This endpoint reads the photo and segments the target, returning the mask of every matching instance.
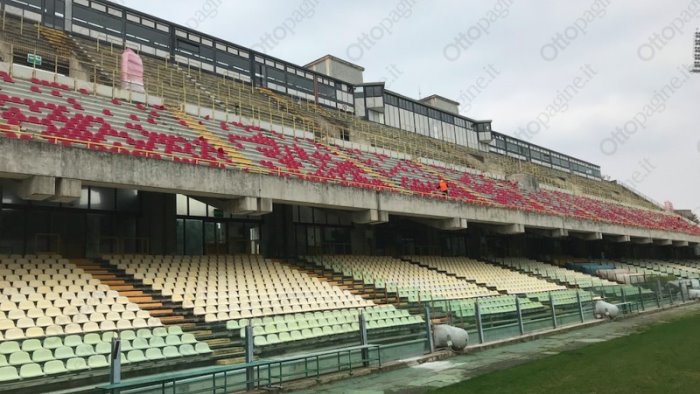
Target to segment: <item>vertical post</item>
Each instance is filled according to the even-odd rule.
[[[361,345],[365,346],[369,344],[368,337],[366,321],[364,314],[364,312],[360,312],[358,319],[359,319],[359,324]],[[363,364],[364,368],[369,366],[369,352],[367,348],[363,348],[361,354],[362,354]]]
[[[673,305],[673,297],[672,290],[671,286],[668,286],[668,292],[670,303],[670,305]]]
[[[644,311],[645,309],[644,301],[643,297],[642,288],[640,287],[638,287],[638,289],[640,304],[641,310]]]
[[[524,326],[522,316],[522,312],[520,303],[519,299],[516,294],[515,299],[516,310],[517,316],[520,335],[524,335]]]
[[[245,362],[248,364],[253,362],[254,354],[254,347],[253,332],[252,319],[245,328]],[[246,372],[247,390],[251,390],[255,389],[255,372],[253,367],[250,366],[246,368]]]
[[[580,293],[581,292],[577,290],[576,294],[577,298],[577,301],[579,312],[581,322],[583,323],[586,321],[585,320],[582,303]]]
[[[447,306],[448,320],[448,324],[451,325],[453,324],[452,319],[451,303],[448,299],[447,302]]]
[[[555,308],[553,297],[551,291],[549,293],[550,310],[551,308],[552,324],[554,329],[558,328],[557,327],[556,311]]]
[[[430,309],[428,304],[424,304],[424,315],[427,337],[430,353],[433,353],[435,350],[435,346],[433,334],[432,330],[431,317]]]
[[[686,298],[684,293],[687,292],[687,285],[685,282],[681,282],[683,283],[680,283],[680,292],[681,302],[684,303],[685,303],[685,298]]]
[[[475,313],[477,328],[479,339],[479,343],[483,344],[485,342],[485,338],[483,328],[479,299],[477,298],[475,302]]]
[[[115,384],[120,383],[121,379],[121,345],[119,337],[117,333],[114,333],[111,344],[110,371],[110,384]]]
[[[659,308],[661,307],[661,303],[660,296],[661,290],[660,281],[657,277],[657,292],[656,290],[657,307]]]
[[[624,288],[621,287],[620,290],[621,290],[622,302],[625,303],[627,302],[626,298],[626,294],[625,293]]]

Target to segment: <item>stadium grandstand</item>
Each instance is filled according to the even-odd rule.
[[[299,377],[310,377],[309,358],[315,359],[313,375],[371,364],[370,350],[377,348],[383,362],[421,355],[429,351],[431,324],[448,323],[465,329],[480,343],[594,319],[591,302],[597,296],[642,310],[688,299],[674,281],[700,279],[700,226],[616,182],[601,178],[600,166],[491,130],[491,121],[462,117],[456,102],[439,96],[416,100],[386,89],[383,83],[364,82],[362,67],[329,55],[300,66],[104,0],[1,0],[0,45],[0,392],[38,392],[69,389],[87,392],[110,381],[114,338],[120,339],[119,362],[124,379],[141,378],[144,386],[183,378],[195,388],[212,379],[198,378],[227,370],[232,384],[261,387],[290,376],[305,362],[307,368]],[[267,372],[249,375],[251,362],[268,366]],[[450,185],[446,194],[437,189],[442,178]],[[279,363],[279,376],[269,371]]]

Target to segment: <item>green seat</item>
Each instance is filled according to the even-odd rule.
[[[8,354],[10,354],[21,350],[19,342],[13,341],[3,341],[5,342],[0,342],[0,354],[10,355]]]
[[[320,336],[324,336],[323,329],[319,327],[314,327],[311,331],[313,336],[315,337]]]
[[[0,382],[4,382],[9,381],[18,380],[20,377],[17,370],[14,366],[6,366],[4,367],[0,367]]]
[[[279,335],[279,341],[282,342],[286,342],[293,341],[289,332],[281,332]]]
[[[101,368],[109,366],[109,363],[107,359],[104,355],[94,355],[89,357],[87,363],[89,368],[92,369],[97,368]]]
[[[3,367],[8,365],[8,363],[5,355],[0,354],[0,367]]]
[[[240,328],[239,324],[237,320],[231,320],[226,323],[226,329],[229,330],[235,330]]]
[[[301,330],[301,334],[304,339],[312,338],[313,336],[313,334],[311,330],[307,328]]]
[[[265,346],[267,345],[267,341],[265,337],[265,336],[260,335],[262,336],[255,336],[254,339],[254,346]]]
[[[127,358],[129,363],[141,362],[146,360],[146,358],[142,350],[132,350],[127,353]]]
[[[162,349],[162,353],[165,358],[173,358],[180,357],[180,354],[177,347],[175,346],[167,346]]]
[[[165,346],[166,345],[164,337],[157,336],[153,336],[149,341],[149,346],[152,348],[161,348]]]
[[[164,357],[160,348],[150,348],[145,351],[145,357],[149,360],[156,360],[163,359]]]
[[[19,352],[15,352],[10,355],[8,361],[9,365],[13,365],[14,366],[26,364],[31,363],[31,358],[29,354],[29,353],[22,351],[17,351]]]
[[[79,345],[83,344],[82,338],[78,335],[69,335],[65,337],[63,342],[64,346],[76,348]]]
[[[102,341],[102,339],[100,335],[96,333],[89,333],[84,336],[83,341],[84,344],[94,345]]]
[[[181,337],[176,334],[170,334],[172,335],[168,335],[165,339],[165,344],[171,346],[179,346],[182,342],[180,338]]]
[[[304,338],[301,332],[297,330],[294,330],[289,333],[291,337],[290,340],[292,340],[292,341],[304,339]]]
[[[150,347],[146,338],[140,337],[136,337],[131,343],[131,349],[139,350],[140,349],[146,349]]]
[[[43,344],[43,348],[48,349],[55,349],[64,345],[61,338],[59,337],[47,337],[46,339],[45,337]]]
[[[169,326],[167,329],[167,334],[170,335],[181,335],[183,332],[182,328],[179,326]]]
[[[110,342],[101,342],[95,345],[95,353],[98,354],[111,354],[112,347]]]
[[[22,342],[22,345],[21,350],[27,352],[32,352],[38,349],[41,349],[42,347],[41,341],[38,339],[27,339]]]
[[[67,360],[66,365],[66,369],[69,371],[77,371],[89,369],[85,359],[81,357],[75,357]]]
[[[71,357],[76,357],[74,353],[73,348],[65,346],[61,346],[61,347],[55,349],[54,352],[54,358],[59,360],[73,358]]]
[[[40,365],[35,363],[26,364],[21,366],[19,374],[22,379],[27,379],[42,376],[44,375],[43,371]]]
[[[75,353],[77,357],[83,357],[83,358],[91,356],[95,354],[93,346],[88,344],[84,344],[77,346],[75,349]]]
[[[54,360],[54,357],[51,351],[52,350],[46,349],[41,348],[36,350],[32,353],[32,361],[36,363],[42,363],[47,361]]]
[[[132,340],[136,338],[136,333],[132,330],[125,330],[120,333],[120,339],[123,340]],[[111,342],[111,336],[110,334],[109,339],[105,340],[104,339],[104,335],[103,338],[104,342]]]
[[[197,353],[194,348],[191,344],[184,344],[179,346],[179,353],[184,356],[192,356],[197,354]]]
[[[129,340],[122,340],[120,341],[121,351],[127,352],[126,351],[132,350],[132,346],[131,343],[133,343]],[[110,341],[110,345],[111,347],[111,343]]]
[[[114,335],[114,332],[110,332],[108,331],[102,333],[101,340],[103,342],[110,342],[112,339]],[[120,332],[122,333],[119,333],[120,338],[122,338],[124,331]]]
[[[200,354],[211,353],[211,350],[206,342],[200,342],[196,344],[194,348],[196,352],[196,353]]]
[[[275,344],[280,342],[279,338],[277,334],[268,334],[265,339],[267,343],[267,345],[270,345]]]
[[[67,371],[65,367],[63,362],[59,360],[52,360],[45,363],[44,366],[43,370],[45,375],[51,375],[63,373]]]
[[[197,341],[194,335],[192,334],[186,333],[182,335],[181,338],[182,343],[187,344],[193,344],[197,342]]]
[[[157,327],[153,329],[152,334],[155,337],[164,337],[168,335],[168,329],[164,327]]]
[[[152,334],[150,329],[144,328],[142,328],[137,330],[136,335],[139,338],[143,338],[148,339],[152,337]]]

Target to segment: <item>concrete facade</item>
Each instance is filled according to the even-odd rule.
[[[37,176],[74,179],[88,185],[122,188],[231,200],[248,201],[251,207],[255,198],[257,209],[265,211],[271,202],[322,207],[358,212],[358,220],[367,215],[368,222],[382,222],[387,214],[428,219],[452,220],[459,217],[459,228],[465,228],[469,222],[496,225],[508,233],[520,233],[526,228],[550,230],[560,236],[569,231],[587,239],[601,239],[602,235],[629,236],[632,242],[643,240],[663,241],[667,244],[676,241],[688,242],[690,247],[700,243],[700,236],[616,225],[500,208],[496,208],[427,199],[409,195],[389,193],[288,179],[274,176],[148,159],[131,157],[76,148],[67,148],[38,142],[0,139],[0,174],[4,177],[26,179]],[[52,186],[51,195],[56,190]]]

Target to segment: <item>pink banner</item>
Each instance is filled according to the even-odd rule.
[[[121,57],[121,76],[122,88],[136,92],[142,93],[144,92],[143,71],[143,62],[139,55],[129,48],[126,48]]]

